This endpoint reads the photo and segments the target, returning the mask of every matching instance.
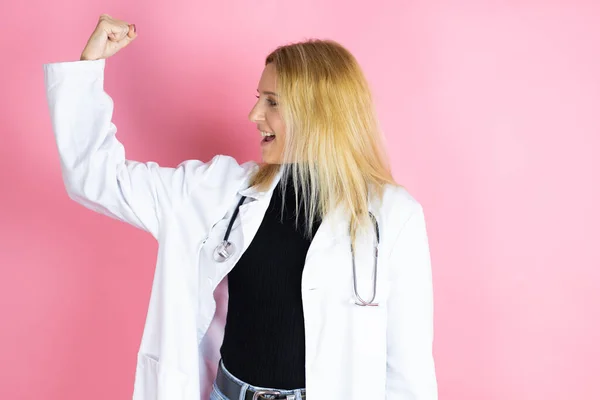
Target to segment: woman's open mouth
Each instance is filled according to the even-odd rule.
[[[265,132],[261,131],[261,135],[263,138],[261,142],[261,144],[272,142],[274,139],[275,141],[275,134],[274,134],[270,132]]]

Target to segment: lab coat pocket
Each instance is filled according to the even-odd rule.
[[[188,386],[189,377],[177,369],[166,366],[150,355],[139,353],[137,361],[136,380],[134,386],[133,400],[182,400],[186,399],[186,392],[189,392]]]
[[[379,365],[382,360],[384,360],[386,352],[386,340],[388,309],[389,282],[383,280],[379,280],[376,295],[373,303],[378,305],[363,306],[357,305],[354,297],[349,301],[352,315],[352,323],[354,339],[358,343],[371,343],[367,346],[361,345],[357,345],[357,352],[360,356],[362,360],[369,360],[369,365]]]

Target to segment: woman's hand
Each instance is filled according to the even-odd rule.
[[[81,60],[94,60],[107,58],[115,54],[120,50],[130,44],[137,36],[135,25],[121,20],[115,19],[106,14],[102,14],[94,31],[88,41],[81,55]]]

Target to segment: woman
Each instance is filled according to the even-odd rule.
[[[261,399],[365,399],[436,400],[437,388],[432,350],[433,330],[433,301],[429,249],[422,207],[406,190],[394,182],[386,162],[367,84],[352,54],[335,42],[314,40],[280,47],[268,56],[258,87],[257,101],[249,116],[261,134],[262,163],[239,164],[231,157],[219,155],[209,161],[187,160],[174,169],[127,160],[112,120],[113,102],[103,89],[105,60],[137,38],[135,26],[103,14],[79,61],[44,64],[48,103],[60,156],[65,185],[70,197],[87,207],[146,230],[158,240],[159,250],[148,314],[138,356],[133,398],[137,400]]]

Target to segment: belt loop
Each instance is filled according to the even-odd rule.
[[[294,391],[295,399],[300,400],[302,400],[302,396],[301,389],[298,389]]]
[[[240,390],[239,400],[245,400],[246,393],[249,386],[250,385],[246,383],[244,384],[243,384],[241,389]]]

